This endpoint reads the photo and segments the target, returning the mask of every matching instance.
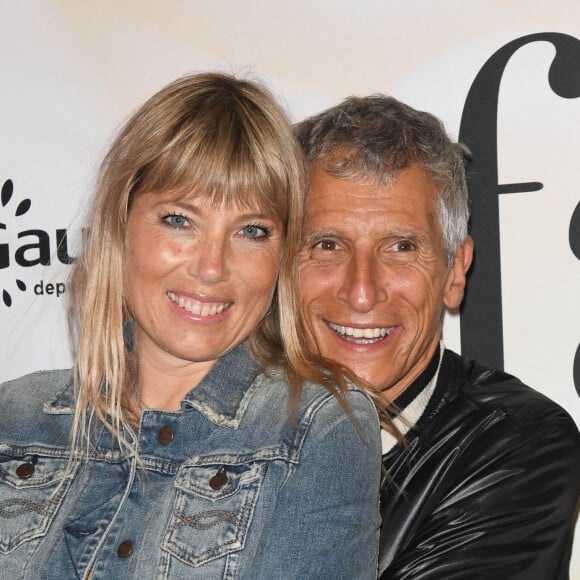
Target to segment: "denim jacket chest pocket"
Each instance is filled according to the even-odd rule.
[[[13,454],[0,448],[0,554],[7,554],[15,550],[24,543],[41,537],[45,535],[59,508],[70,484],[72,473],[63,481],[68,461],[66,457],[48,457],[41,454],[18,452]]]
[[[198,566],[242,549],[245,543],[249,528],[264,479],[266,464],[258,461],[240,464],[215,463],[200,465],[185,464],[180,468],[175,481],[175,489],[176,495],[174,505],[162,545],[164,549],[182,561],[193,566]]]

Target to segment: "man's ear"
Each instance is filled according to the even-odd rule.
[[[472,264],[474,243],[472,237],[468,235],[457,251],[452,265],[448,272],[444,290],[443,301],[446,307],[451,310],[458,308],[462,301],[466,284],[466,274]]]

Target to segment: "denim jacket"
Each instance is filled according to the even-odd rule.
[[[289,418],[288,385],[282,372],[261,373],[242,345],[219,361],[205,379],[183,399],[180,411],[143,410],[138,434],[126,424],[124,433],[135,443],[140,459],[121,452],[104,429],[96,429],[93,447],[66,472],[74,403],[70,370],[40,372],[0,385],[0,579],[162,579],[201,578],[206,579],[375,578],[379,524],[380,440],[376,411],[369,398],[354,388],[343,396],[352,413],[350,418],[334,397],[319,385],[305,384],[294,423]]]

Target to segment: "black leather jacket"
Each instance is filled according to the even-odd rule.
[[[379,570],[381,579],[555,580],[567,578],[574,523],[580,490],[580,436],[573,420],[561,407],[506,373],[486,368],[446,350],[444,354],[436,387],[428,406],[416,427],[407,435],[408,449],[396,446],[382,458],[387,472],[381,491],[382,523]],[[414,396],[432,377],[439,358],[437,354],[429,369],[400,398]],[[398,399],[400,407],[407,403]]]

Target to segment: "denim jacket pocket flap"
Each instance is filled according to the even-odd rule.
[[[176,498],[163,543],[164,548],[180,560],[193,566],[197,566],[239,550],[243,548],[262,484],[265,471],[264,463],[255,462],[241,465],[186,465],[182,467],[176,479]]]
[[[18,456],[10,456],[0,453],[0,553],[8,553],[16,549],[24,542],[40,537],[45,534],[59,507],[70,479],[63,481],[67,464],[67,458],[56,458],[30,454]]]
[[[175,485],[184,492],[194,494],[213,501],[223,499],[239,492],[244,486],[260,477],[262,469],[259,463],[252,464],[230,465],[184,466],[177,477]]]

